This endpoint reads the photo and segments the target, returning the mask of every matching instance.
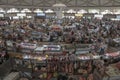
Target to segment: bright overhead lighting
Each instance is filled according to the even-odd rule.
[[[18,13],[20,11],[15,8],[12,8],[8,10],[7,13]]]
[[[87,11],[83,9],[81,10],[80,10],[76,13],[81,13],[82,14],[87,13]]]
[[[42,13],[44,12],[40,9],[36,9],[35,11],[34,9],[34,13]]]
[[[101,12],[101,14],[111,14],[113,13],[109,10],[104,10],[106,11]]]
[[[49,9],[44,12],[46,13],[53,13],[54,11],[50,9]]]
[[[66,12],[68,13],[75,13],[77,12],[72,9],[71,9]]]
[[[53,7],[66,7],[66,5],[61,3],[56,3],[58,4],[54,4]]]
[[[5,12],[1,7],[0,9],[0,13],[5,13]]]
[[[120,14],[120,10],[118,10],[113,13],[115,14]]]
[[[30,10],[26,8],[27,9],[24,9],[20,12],[25,13],[30,13],[32,11]]]
[[[91,9],[90,8],[89,13],[99,13],[99,10],[95,9]]]

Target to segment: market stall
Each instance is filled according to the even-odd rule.
[[[36,53],[41,54],[54,55],[61,55],[62,53],[62,49],[60,45],[43,45],[38,47],[33,51]]]
[[[91,56],[86,55],[85,55],[78,56],[78,59],[81,60],[90,60],[91,58]]]
[[[20,43],[20,45],[22,52],[27,53],[31,53],[31,51],[33,51],[37,46],[37,44],[29,43]]]
[[[13,42],[11,41],[6,41],[7,45],[7,50],[9,51],[13,51]]]
[[[40,40],[42,35],[42,33],[40,32],[33,32],[32,31],[31,36],[32,34],[31,39],[36,40]]]
[[[59,45],[43,45],[43,49],[46,51],[60,51],[61,50],[61,46]]]
[[[120,38],[117,38],[113,39],[114,42],[116,46],[120,46]]]
[[[76,26],[74,25],[70,25],[72,26],[66,26],[63,28],[76,28]]]
[[[94,72],[94,80],[119,80],[120,78],[120,70],[119,72],[118,68],[114,67],[116,66],[110,65],[104,69],[106,70],[104,71],[102,71],[104,73],[102,74],[101,75],[101,71],[96,70]]]
[[[119,52],[107,53],[104,55],[109,58],[113,58],[120,57],[120,52],[118,51]]]
[[[76,50],[75,54],[77,55],[84,54],[88,54],[89,52],[89,50],[85,49],[87,50],[83,49],[79,50],[81,49],[77,50]]]
[[[64,45],[64,50],[68,52],[72,52],[75,51],[75,46],[71,45],[67,44],[69,45]]]
[[[44,52],[43,53],[44,49],[42,46],[37,47],[34,51],[34,53],[43,54]]]
[[[22,59],[24,63],[24,64],[22,65],[26,67],[23,69],[28,69],[32,70],[32,75],[31,73],[32,77],[36,78],[34,79],[39,79],[46,80],[47,76],[47,66],[46,62],[47,56],[43,55],[33,54],[24,54],[23,57],[23,59]]]
[[[77,55],[84,54],[88,54],[91,50],[91,48],[89,46],[91,45],[87,44],[82,45],[84,44],[76,44],[75,46],[76,50],[75,54]]]
[[[108,66],[106,69],[105,73],[108,77],[108,80],[119,80],[120,78],[120,71],[115,67],[111,65],[112,66]],[[107,79],[106,78],[106,80],[107,80]]]
[[[61,31],[63,27],[59,25],[52,25],[50,26],[51,30],[56,31]]]
[[[117,39],[113,39],[116,43],[120,43],[120,38],[115,38]]]

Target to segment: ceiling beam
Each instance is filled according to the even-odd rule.
[[[23,6],[30,7],[43,7],[43,8],[47,7],[52,8],[52,5],[55,3],[60,3],[60,2],[64,4],[64,2],[67,6],[68,7],[72,8],[73,7],[77,7],[75,8],[80,7],[80,8],[83,7],[88,8],[86,7],[90,8],[88,7],[95,7],[93,8],[98,7],[120,7],[120,5],[118,4],[120,4],[119,0],[107,0],[107,2],[103,4],[102,4],[101,0],[91,0],[92,1],[88,0],[31,0],[31,2],[29,2],[25,0],[15,0],[11,2],[11,0],[7,0],[3,2],[3,0],[0,0],[0,6],[5,5],[5,7],[12,6],[19,7],[23,7],[21,6],[25,7]],[[105,0],[102,0],[103,1]],[[22,4],[19,4],[20,3]],[[23,4],[24,3],[26,4]]]
[[[120,6],[120,1],[113,0],[115,4],[116,3],[119,3]]]
[[[101,6],[101,0],[98,0],[98,5]]]
[[[111,3],[112,3],[112,0],[108,0],[106,3],[102,4],[102,6],[106,6]],[[112,6],[112,5],[111,4],[111,6]]]
[[[75,4],[77,7],[77,4],[78,0],[75,0]]]

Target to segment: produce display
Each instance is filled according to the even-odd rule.
[[[22,43],[20,44],[21,48],[32,49],[34,49],[38,46],[36,44],[26,43]]]
[[[43,45],[43,49],[49,51],[60,51],[61,50],[61,46],[59,45]]]

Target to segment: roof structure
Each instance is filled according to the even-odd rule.
[[[86,8],[84,7],[90,8],[94,7],[98,8],[105,7],[120,7],[120,0],[0,0],[0,7],[13,7],[14,6],[19,8],[23,7],[34,8],[39,8],[37,7],[41,8],[39,7],[45,8],[50,7],[48,8],[52,7],[53,4],[61,3],[66,5],[67,7],[72,8]]]

